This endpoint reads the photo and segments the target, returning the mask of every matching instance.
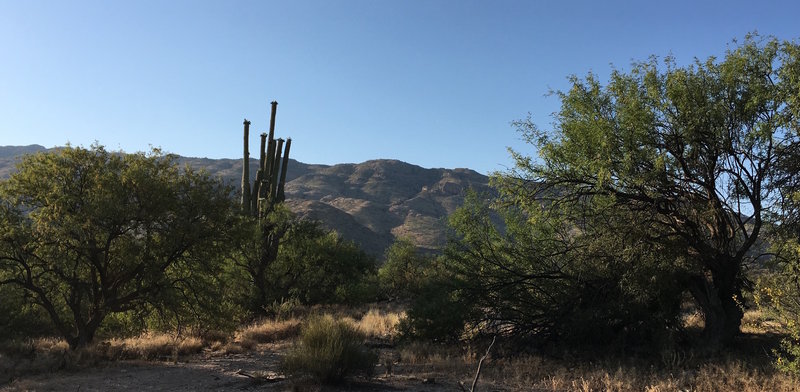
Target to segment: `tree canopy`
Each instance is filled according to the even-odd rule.
[[[585,78],[571,77],[572,88],[558,94],[562,102],[553,131],[541,132],[529,119],[518,123],[524,134],[539,148],[540,162],[517,154],[518,169],[506,177],[506,184],[536,184],[532,186],[509,188],[511,192],[554,205],[567,205],[582,213],[605,215],[622,211],[633,216],[618,229],[647,228],[646,241],[655,244],[675,243],[671,249],[679,249],[687,264],[681,279],[704,312],[708,337],[714,341],[728,341],[738,333],[742,314],[742,290],[746,285],[743,267],[753,260],[753,251],[763,233],[766,217],[780,209],[777,185],[795,174],[775,170],[788,158],[787,152],[797,146],[800,117],[800,51],[795,43],[750,36],[739,46],[729,49],[721,62],[713,57],[681,68],[669,57],[661,67],[656,59],[635,64],[630,72],[614,71],[605,86],[591,73]]]
[[[751,35],[740,44],[734,44],[722,59],[712,58],[681,67],[671,57],[634,63],[629,71],[614,70],[605,83],[596,74],[570,77],[570,89],[554,93],[562,101],[551,130],[542,130],[529,118],[514,123],[539,154],[536,158],[512,150],[516,168],[492,177],[501,196],[489,204],[473,202],[452,219],[458,235],[448,249],[447,258],[458,292],[465,302],[478,304],[478,322],[519,334],[532,333],[557,337],[572,334],[583,324],[598,334],[601,330],[624,335],[639,330],[644,338],[675,325],[683,295],[690,293],[705,316],[705,340],[713,346],[725,344],[738,334],[742,318],[743,292],[751,286],[744,271],[761,256],[765,234],[782,221],[790,219],[797,181],[796,173],[800,126],[800,45]],[[491,214],[505,219],[505,229],[498,228]]]
[[[27,156],[18,164],[17,171],[0,186],[0,283],[24,291],[31,301],[45,310],[57,331],[74,347],[88,344],[105,318],[113,313],[129,311],[149,304],[156,306],[170,300],[167,296],[181,296],[177,300],[184,304],[191,304],[201,290],[206,290],[221,267],[219,260],[227,245],[226,237],[236,218],[229,188],[204,173],[177,166],[173,157],[154,150],[150,153],[124,154],[110,153],[100,146],[93,146],[89,149],[68,147],[53,153],[41,153]]]

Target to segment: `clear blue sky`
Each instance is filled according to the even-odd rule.
[[[268,102],[279,101],[276,136],[293,138],[292,157],[304,162],[331,164],[390,157],[427,167],[470,167],[486,174],[512,165],[506,147],[533,154],[509,123],[530,113],[541,127],[547,128],[560,102],[546,92],[567,87],[566,76],[591,71],[605,77],[612,65],[627,70],[631,61],[673,54],[679,63],[724,53],[727,44],[751,31],[786,39],[800,38],[800,2],[795,1],[422,1],[234,1],[113,1],[0,0],[0,145],[91,145],[95,140],[113,150],[140,151],[155,145],[180,155],[237,158],[241,155],[243,117],[253,121],[251,151],[256,151],[258,133],[268,129]]]

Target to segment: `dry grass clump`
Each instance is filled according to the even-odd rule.
[[[258,344],[275,342],[291,338],[297,336],[300,330],[301,321],[293,317],[292,319],[276,321],[274,320],[263,320],[248,326],[236,333],[236,341],[240,342],[243,347],[248,348],[254,347]]]
[[[774,366],[770,348],[776,344],[776,337],[767,333],[745,335],[732,347],[721,353],[713,354],[702,351],[696,353],[691,350],[668,350],[648,356],[583,356],[578,353],[522,354],[509,356],[502,346],[493,351],[483,366],[480,381],[480,390],[580,391],[637,392],[691,391],[695,392],[732,391],[752,392],[761,391],[800,391],[800,377],[779,371]],[[398,347],[397,356],[391,370],[396,374],[421,377],[428,375],[438,377],[453,377],[450,382],[463,382],[467,387],[472,380],[479,358],[484,352],[486,345],[481,343],[473,347],[441,346],[428,343],[412,343]]]
[[[0,348],[0,352],[9,357],[34,357],[38,355],[44,355],[52,353],[61,353],[69,350],[69,346],[65,340],[53,337],[46,337],[44,338],[39,338],[22,340],[18,340],[6,342]]]
[[[785,333],[785,328],[776,318],[760,309],[755,310],[749,310],[745,312],[742,319],[741,332],[748,334],[776,334]]]
[[[386,312],[372,308],[359,320],[354,322],[355,327],[364,333],[368,337],[389,340],[393,339],[397,332],[397,327],[400,321],[404,316],[404,312]]]
[[[65,351],[69,350],[69,346],[67,342],[60,338],[54,338],[44,338],[34,339],[32,343],[33,347],[37,352],[44,353],[61,353]]]
[[[4,379],[11,379],[20,374],[50,372],[67,368],[72,368],[76,360],[76,355],[69,350],[69,346],[63,339],[55,338],[39,338],[30,340],[6,342],[0,351],[0,385]]]
[[[102,351],[102,355],[111,359],[134,359],[157,360],[177,360],[179,356],[191,355],[201,352],[204,346],[203,340],[197,337],[190,336],[184,337],[162,334],[150,333],[138,337],[122,339],[113,339],[95,346],[95,350]]]
[[[311,317],[303,328],[298,342],[288,351],[281,364],[281,371],[296,382],[310,381],[316,383],[337,383],[351,376],[371,376],[377,360],[377,355],[369,350],[364,346],[366,335],[350,323],[329,315]]]
[[[211,345],[211,350],[221,350],[228,354],[240,354],[253,349],[260,344],[278,342],[296,337],[299,333],[302,320],[295,318],[285,320],[276,320],[264,319],[249,325],[237,331],[234,335],[234,339],[226,344],[222,342],[217,342]]]
[[[398,358],[400,362],[408,364],[419,365],[424,364],[433,366],[444,363],[469,362],[475,355],[456,346],[444,346],[427,342],[421,342],[415,341],[402,345],[398,350]]]
[[[549,374],[529,374],[525,377],[516,380],[516,384],[512,388],[531,388],[544,391],[596,391],[623,392],[646,391],[650,392],[673,391],[694,391],[698,392],[731,391],[751,392],[762,391],[796,391],[800,385],[796,378],[769,370],[749,367],[740,361],[733,361],[716,364],[705,364],[696,369],[687,369],[669,372],[662,369],[639,366],[623,366],[611,371],[605,366],[587,365],[571,368],[562,366],[551,370]]]
[[[176,337],[164,334],[147,334],[139,337],[98,342],[87,347],[71,350],[66,342],[59,338],[43,338],[7,343],[3,347],[0,353],[0,384],[24,375],[55,372],[61,370],[73,370],[97,365],[104,361],[112,361],[124,359],[167,360],[177,361],[180,356],[199,353],[205,345],[198,337]]]
[[[513,358],[492,358],[484,363],[480,381],[481,390],[528,390],[554,392],[576,391],[631,392],[645,391],[650,392],[682,391],[705,392],[760,392],[764,391],[787,392],[800,390],[800,380],[795,376],[775,371],[770,365],[760,366],[738,360],[727,360],[679,369],[669,369],[653,365],[648,361],[621,363],[602,362],[598,363],[577,363],[530,355]],[[405,373],[420,375],[454,375],[456,379],[468,385],[474,375],[477,360],[471,355],[460,355],[418,347],[424,354],[412,353],[410,348],[401,351],[401,359],[395,369],[405,367]]]

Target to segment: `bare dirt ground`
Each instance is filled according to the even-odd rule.
[[[474,377],[478,358],[473,355],[446,354],[432,349],[433,353],[425,358],[404,357],[404,347],[380,348],[380,357],[373,379],[357,379],[343,385],[323,387],[309,384],[296,384],[281,377],[277,371],[281,358],[291,343],[283,341],[258,345],[254,349],[239,353],[206,350],[198,354],[161,361],[99,361],[93,364],[67,364],[67,370],[5,373],[0,368],[0,391],[295,391],[299,392],[322,391],[393,391],[432,392],[468,390]],[[497,391],[537,391],[542,392],[593,391],[627,392],[656,391],[761,392],[765,391],[794,392],[800,390],[800,377],[775,371],[769,363],[743,360],[749,358],[743,352],[732,352],[732,359],[706,360],[677,355],[666,359],[679,362],[669,366],[637,361],[634,357],[622,362],[567,361],[533,355],[514,358],[492,358],[485,363],[477,389],[482,392]]]
[[[305,390],[344,391],[459,391],[458,380],[433,369],[425,369],[425,365],[393,365],[389,375],[384,364],[379,364],[375,370],[376,376],[369,380],[357,380],[350,383],[334,387],[296,386],[281,377],[277,372],[282,349],[278,346],[266,345],[256,350],[240,354],[226,354],[218,352],[207,352],[187,358],[180,358],[178,362],[120,361],[101,363],[93,367],[23,376],[1,386],[0,391],[78,391],[82,392],[97,391],[274,391]],[[392,355],[385,351],[381,355]]]

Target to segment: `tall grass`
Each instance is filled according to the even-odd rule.
[[[311,317],[305,326],[296,345],[289,350],[281,364],[282,371],[294,380],[307,380],[322,383],[334,383],[341,382],[345,377],[356,376],[371,376],[377,360],[377,356],[365,348],[364,343],[366,335],[347,322],[336,319],[329,315]]]

